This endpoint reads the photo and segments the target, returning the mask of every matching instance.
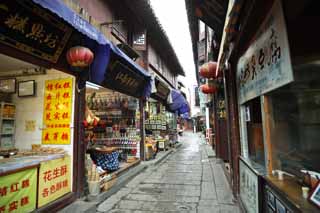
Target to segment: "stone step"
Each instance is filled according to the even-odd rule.
[[[96,213],[97,205],[97,203],[95,202],[89,202],[81,201],[79,200],[74,202],[65,208],[59,211],[59,213],[69,213],[73,212],[82,213]]]

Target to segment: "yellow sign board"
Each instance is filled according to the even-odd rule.
[[[38,208],[43,206],[61,197],[67,193],[71,191],[71,176],[70,157],[66,155],[66,157],[48,161],[40,163],[39,176],[39,180],[38,201]]]
[[[43,122],[45,127],[42,133],[42,144],[70,144],[70,127],[72,112],[72,100],[73,82],[71,77],[66,79],[48,80],[45,83],[44,101]]]
[[[37,168],[32,168],[19,172],[0,177],[0,213],[15,212],[20,212],[18,213],[27,212],[32,212],[36,207],[36,202],[37,180]]]

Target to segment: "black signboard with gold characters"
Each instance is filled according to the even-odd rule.
[[[29,0],[21,0],[17,1],[11,0],[0,0],[0,42],[4,44],[18,49],[45,60],[55,63],[57,62],[72,32],[71,28],[57,17],[53,15],[48,11],[38,6]]]
[[[117,60],[116,60],[112,62],[111,61],[109,68],[106,73],[104,82],[104,86],[109,87],[107,88],[113,89],[131,96],[138,97],[138,98],[142,96],[144,92],[144,88],[147,82],[147,81],[144,77],[133,70],[123,63]]]

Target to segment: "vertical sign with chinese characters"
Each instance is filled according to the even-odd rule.
[[[237,85],[239,89],[239,100],[240,104],[280,87],[293,81],[293,72],[290,58],[289,47],[283,11],[280,0],[276,0],[267,17],[258,31],[255,40],[245,53],[239,60],[237,68]]]
[[[36,200],[37,178],[37,168],[33,168],[5,176],[0,177],[0,213],[15,212],[32,212],[36,207]]]
[[[66,79],[48,80],[45,82],[44,103],[44,110],[43,117],[44,129],[42,135],[42,144],[58,144],[56,145],[70,144],[70,127],[72,112],[72,93],[73,89],[72,78],[68,78]]]
[[[43,206],[53,201],[71,191],[71,178],[70,157],[68,156],[65,157],[41,163],[39,171],[39,179],[38,202],[38,208]]]

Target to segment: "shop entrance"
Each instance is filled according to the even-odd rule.
[[[89,193],[95,194],[90,187],[95,183],[103,186],[101,191],[106,191],[112,186],[118,175],[133,166],[138,164],[140,160],[140,122],[139,103],[138,99],[88,82],[86,84],[86,102],[85,119],[83,122],[85,128],[86,156],[87,178],[89,185]],[[98,192],[100,191],[98,186]]]

